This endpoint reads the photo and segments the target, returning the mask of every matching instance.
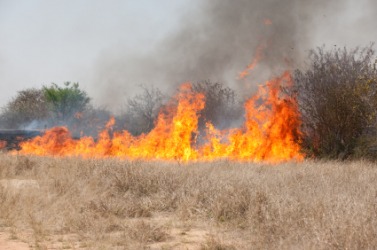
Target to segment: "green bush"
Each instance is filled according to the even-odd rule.
[[[76,114],[84,111],[88,106],[90,99],[85,91],[81,90],[78,83],[65,82],[63,88],[53,83],[49,87],[45,86],[43,88],[44,93],[50,109],[55,118],[59,121],[66,121],[71,118]]]

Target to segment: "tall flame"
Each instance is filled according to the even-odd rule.
[[[264,161],[274,163],[291,160],[302,160],[303,156],[300,152],[300,147],[298,143],[300,122],[298,110],[295,99],[284,95],[281,91],[281,86],[291,84],[292,80],[289,72],[285,72],[282,76],[267,82],[265,86],[260,87],[258,93],[247,101],[245,105],[245,121],[242,127],[237,129],[217,130],[211,123],[207,123],[205,142],[199,145],[197,138],[199,134],[198,127],[199,112],[205,107],[205,94],[193,92],[191,84],[187,83],[181,85],[179,93],[158,115],[154,128],[151,132],[135,137],[127,131],[111,132],[115,122],[114,117],[109,121],[104,130],[100,132],[97,139],[90,137],[83,137],[78,140],[73,139],[68,129],[64,127],[56,127],[46,131],[44,135],[21,143],[19,154],[31,154],[43,156],[79,156],[88,158],[117,157],[128,159],[160,160],[199,161],[211,161],[221,159],[227,159],[237,161],[250,161],[255,162]]]
[[[205,157],[212,160],[221,157],[226,157],[233,160],[278,162],[290,160],[291,159],[302,160],[303,156],[300,152],[300,147],[298,143],[300,122],[297,104],[293,98],[283,97],[280,88],[283,84],[291,84],[292,80],[289,72],[285,72],[282,76],[267,82],[265,86],[260,87],[258,93],[247,101],[245,105],[246,113],[244,126],[239,129],[235,129],[227,131],[218,131],[210,124],[208,124],[209,135],[209,143],[204,147]],[[226,142],[222,143],[224,140],[224,134],[226,134]]]

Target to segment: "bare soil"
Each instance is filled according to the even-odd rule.
[[[28,250],[30,249],[28,244],[17,239],[13,239],[12,236],[12,234],[7,232],[1,231],[0,232],[0,249],[5,250]]]

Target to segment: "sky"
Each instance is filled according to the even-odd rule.
[[[271,77],[277,64],[284,68],[283,58],[289,57],[296,62],[295,66],[303,63],[308,50],[324,44],[330,48],[335,45],[342,47],[366,46],[377,40],[377,4],[372,0],[320,0],[316,1],[302,0],[268,0],[264,1],[250,0],[108,0],[0,0],[0,107],[4,105],[21,90],[34,87],[39,88],[52,82],[60,84],[66,81],[79,82],[81,87],[92,97],[95,105],[115,110],[129,97],[137,93],[139,84],[155,84],[163,89],[185,81],[197,81],[212,78],[217,81],[224,81],[233,86],[237,84],[235,77],[251,60],[259,44],[264,39],[272,44],[268,51],[274,60],[266,60],[264,67],[259,69],[260,75]],[[263,21],[265,17],[272,20],[272,27],[266,27]],[[259,82],[262,78],[255,77]]]
[[[182,0],[161,0],[157,1],[143,0],[108,1],[86,0],[63,1],[51,0],[26,0],[14,1],[0,0],[0,106],[2,106],[20,90],[32,87],[38,88],[53,82],[60,84],[66,81],[78,82],[90,94],[96,86],[90,81],[94,76],[95,65],[101,56],[107,53],[111,54],[114,49],[121,47],[122,51],[144,51],[152,46],[159,39],[175,28],[180,15],[188,5],[188,1]]]

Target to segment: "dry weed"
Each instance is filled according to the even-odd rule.
[[[205,238],[195,247],[205,249],[263,249],[267,248],[344,249],[367,249],[377,246],[377,165],[366,161],[350,162],[318,162],[288,163],[277,166],[258,164],[246,164],[227,162],[179,164],[155,162],[130,162],[113,159],[93,160],[15,156],[0,153],[0,180],[15,179],[37,181],[40,188],[36,190],[28,189],[14,194],[0,187],[0,222],[16,232],[32,230],[33,238],[31,244],[41,249],[49,245],[49,235],[76,235],[80,245],[89,249],[133,249],[144,248],[157,242],[179,247],[178,236],[174,239],[172,233],[179,222],[190,225],[185,231],[199,229],[214,237]]]
[[[224,243],[220,240],[216,238],[212,235],[213,236],[208,237],[207,241],[201,246],[201,250],[234,250],[237,249],[233,246],[228,245]]]

